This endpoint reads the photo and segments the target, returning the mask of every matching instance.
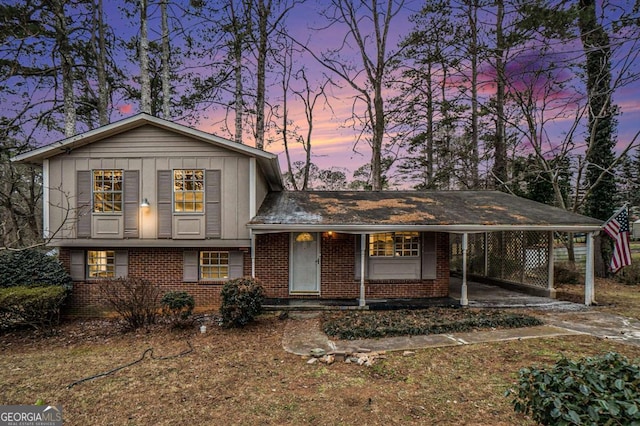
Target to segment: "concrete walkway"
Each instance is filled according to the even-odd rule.
[[[594,308],[578,304],[541,297],[530,296],[496,287],[473,282],[468,284],[469,306],[483,308],[525,308],[539,311],[545,325],[541,326],[513,329],[434,335],[408,336],[374,339],[367,339],[348,341],[332,341],[320,330],[320,312],[290,312],[283,337],[283,346],[286,351],[299,355],[309,355],[311,349],[321,348],[328,352],[358,352],[362,350],[379,351],[400,351],[434,347],[454,346],[486,342],[586,334],[640,346],[640,321],[615,315],[599,312]],[[451,298],[459,297],[459,290],[456,294],[457,281],[452,279]]]

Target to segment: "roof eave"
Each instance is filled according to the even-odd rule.
[[[456,233],[473,233],[507,231],[545,231],[582,233],[587,232],[600,232],[601,225],[503,225],[461,224],[455,225],[432,225],[368,224],[362,225],[340,224],[251,224],[247,227],[255,234],[281,232],[314,232],[333,231],[347,233],[373,233],[403,231],[443,232]]]

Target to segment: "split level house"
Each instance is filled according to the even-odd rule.
[[[553,231],[598,233],[602,222],[503,193],[491,191],[380,191],[292,192],[284,189],[277,156],[163,119],[140,114],[17,156],[13,161],[42,165],[44,233],[73,279],[71,310],[81,315],[99,312],[100,303],[96,282],[107,277],[142,277],[164,291],[181,290],[193,295],[199,308],[219,307],[221,286],[234,277],[253,276],[260,280],[269,299],[323,299],[357,301],[361,306],[372,300],[448,297],[454,247],[463,255],[463,287],[469,264],[483,255],[479,252],[468,259],[469,238],[483,236],[485,266],[489,261],[487,235],[518,234],[520,243],[500,243],[502,250],[519,247],[514,253],[525,270],[544,269],[542,289],[552,295],[552,237]],[[543,235],[530,245],[524,233]],[[534,257],[541,253],[548,263]]]

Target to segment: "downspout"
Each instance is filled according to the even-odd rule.
[[[463,256],[462,273],[462,282],[460,302],[460,306],[468,306],[467,283],[467,261],[468,239],[468,234],[463,232],[462,239],[462,252]]]
[[[257,203],[256,178],[256,158],[249,158],[249,216],[250,220],[254,218],[257,212],[256,203]],[[256,278],[255,273],[255,251],[256,239],[252,229],[249,228],[251,260],[251,274],[252,278]]]
[[[362,307],[366,306],[365,291],[365,265],[366,255],[365,257],[366,251],[366,234],[361,234],[361,241],[360,245],[361,249],[360,269],[360,291],[359,306]]]
[[[49,183],[50,179],[49,174],[50,170],[49,163],[49,159],[44,159],[42,166],[42,197],[43,199],[42,216],[43,214],[42,221],[43,229],[42,227],[43,237],[46,242],[51,236],[50,233],[50,190],[49,192],[50,185]]]
[[[255,235],[252,230],[252,229],[249,230],[250,234],[250,244],[251,266],[251,277],[255,279],[256,278],[255,271],[255,248],[256,240]]]
[[[594,281],[595,276],[594,269],[594,242],[597,232],[588,232],[587,235],[585,277],[585,305],[590,306],[595,302]]]

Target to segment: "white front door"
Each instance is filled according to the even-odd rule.
[[[300,233],[291,233],[290,273],[290,293],[304,293],[319,294],[320,259],[319,252],[320,242],[318,233],[311,233],[304,232]]]

